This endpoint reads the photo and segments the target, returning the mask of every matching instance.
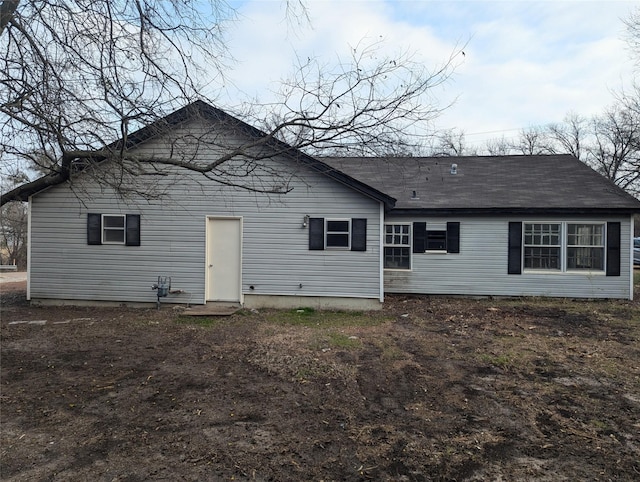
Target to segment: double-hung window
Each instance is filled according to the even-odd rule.
[[[410,269],[411,235],[411,224],[385,224],[384,253],[384,269]]]
[[[326,219],[326,248],[341,248],[350,249],[350,237],[351,228],[350,230],[351,220],[349,219],[338,220],[334,219]]]
[[[110,214],[88,213],[87,218],[87,244],[92,245],[110,244],[132,246],[140,246],[140,214]]]
[[[604,224],[581,224],[567,224],[567,270],[579,270],[583,269],[592,270],[604,270]]]
[[[331,218],[318,218],[312,217],[308,219],[309,235],[309,250],[340,250],[363,251],[367,250],[367,218],[351,218],[347,219]]]
[[[102,214],[102,244],[125,244],[125,215],[110,215]]]
[[[540,269],[561,270],[561,223],[525,223],[524,228],[524,265],[525,269]]]
[[[612,263],[608,268],[606,259],[607,241],[607,224],[600,222],[536,222],[532,223],[510,223],[509,246],[509,273],[518,275],[520,271],[518,258],[520,251],[518,247],[521,238],[522,258],[522,267],[526,270],[542,270],[563,272],[568,271],[605,271],[609,274],[617,271]],[[614,230],[618,227],[618,223],[609,223],[610,236],[609,249],[612,262],[619,257],[615,250],[619,250],[619,233],[616,238]]]

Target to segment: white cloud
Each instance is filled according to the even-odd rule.
[[[439,123],[443,127],[458,127],[469,133],[513,129],[559,121],[570,111],[585,115],[600,113],[613,99],[611,91],[632,81],[631,63],[622,37],[623,19],[637,4],[623,1],[498,2],[472,1],[404,1],[306,0],[312,25],[295,28],[285,21],[282,0],[244,2],[240,8],[240,19],[233,29],[230,41],[239,63],[230,75],[240,90],[261,100],[269,97],[267,90],[292,71],[295,57],[320,57],[329,63],[348,56],[348,49],[364,38],[372,40],[382,38],[388,51],[411,50],[417,52],[422,63],[434,67],[444,61],[456,47],[467,41],[465,61],[452,80],[438,95],[444,105],[458,96],[458,103],[446,112]]]

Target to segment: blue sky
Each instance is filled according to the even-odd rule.
[[[232,53],[237,62],[229,73],[231,82],[241,93],[231,90],[220,102],[234,104],[249,96],[261,101],[270,101],[270,91],[277,88],[278,81],[291,72],[295,55],[317,57],[330,63],[348,56],[349,48],[363,39],[384,39],[384,49],[413,51],[424,65],[437,67],[458,47],[464,45],[465,57],[448,83],[433,93],[443,106],[455,101],[435,123],[440,128],[457,128],[465,131],[469,145],[500,136],[517,136],[519,129],[561,121],[568,112],[589,116],[601,112],[614,101],[613,91],[632,87],[633,65],[625,42],[623,21],[640,3],[623,1],[511,1],[451,0],[447,1],[413,0],[305,0],[310,22],[296,27],[284,21],[284,0],[248,0],[235,3],[239,15],[228,31]]]

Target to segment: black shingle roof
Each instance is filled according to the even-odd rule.
[[[427,212],[469,211],[474,212],[570,212],[574,213],[619,212],[640,212],[640,202],[586,165],[571,155],[545,155],[541,156],[499,156],[372,158],[320,158],[323,162],[398,200],[393,211],[416,210]],[[457,174],[452,174],[452,164],[457,166]]]

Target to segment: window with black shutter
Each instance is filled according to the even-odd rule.
[[[412,239],[413,243],[412,250],[413,253],[423,253],[431,251],[435,252],[460,253],[460,222],[432,223],[414,222]]]
[[[340,219],[318,218],[309,218],[309,250],[342,249],[349,249],[353,251],[366,251],[367,247],[366,239],[367,237],[367,220],[364,218]]]
[[[130,246],[140,246],[140,215],[134,214],[107,214],[89,213],[87,216],[87,244],[91,245],[114,244],[118,244]]]
[[[568,272],[579,273],[604,272],[608,276],[620,276],[620,222],[555,221],[509,222],[508,243],[508,274],[522,274],[523,270],[527,272],[553,272],[564,273]]]

